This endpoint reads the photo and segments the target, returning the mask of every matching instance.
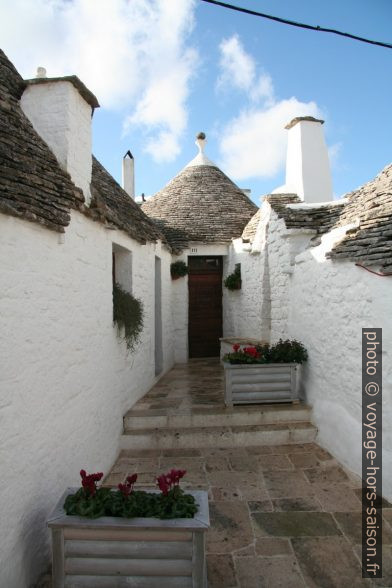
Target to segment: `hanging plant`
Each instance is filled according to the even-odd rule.
[[[114,283],[113,288],[113,321],[116,323],[119,336],[122,332],[128,349],[133,350],[138,341],[143,328],[143,306],[142,302],[130,293],[125,291],[118,283]]]
[[[175,280],[188,274],[188,267],[184,261],[176,261],[171,264],[170,269],[172,279]]]
[[[241,277],[241,264],[239,263],[235,265],[235,269],[233,273],[230,274],[225,278],[224,282],[224,286],[230,290],[237,290],[241,289],[242,282]]]

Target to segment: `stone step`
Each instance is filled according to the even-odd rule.
[[[121,449],[160,449],[183,448],[222,447],[242,447],[258,445],[275,445],[295,443],[309,443],[315,440],[317,432],[316,427],[306,420],[305,422],[282,422],[271,424],[247,425],[227,427],[196,427],[166,428],[126,429],[121,438],[120,445]]]
[[[175,429],[180,428],[225,427],[268,424],[274,424],[280,422],[302,422],[310,420],[311,408],[303,404],[290,404],[280,405],[236,406],[232,408],[211,408],[207,410],[184,414],[178,413],[170,415],[164,414],[155,414],[150,410],[130,410],[124,417],[124,430],[166,428]]]

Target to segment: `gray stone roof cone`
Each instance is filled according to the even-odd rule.
[[[244,228],[256,211],[257,207],[242,190],[231,181],[204,153],[206,138],[204,133],[198,133],[196,140],[199,150],[195,158],[186,165],[180,173],[176,176],[160,191],[142,205],[143,211],[154,220],[165,234],[167,239],[175,251],[180,251],[188,247],[190,243],[213,243],[226,244],[231,242],[232,238],[240,237]]]

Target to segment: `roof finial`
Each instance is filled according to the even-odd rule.
[[[198,146],[200,154],[203,154],[204,152],[206,142],[206,136],[204,132],[199,132],[196,137],[196,138],[195,144]]]
[[[47,76],[47,72],[45,68],[43,67],[37,67],[36,76],[34,77],[39,78],[46,78]]]

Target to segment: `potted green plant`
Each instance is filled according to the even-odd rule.
[[[299,392],[300,365],[307,360],[308,354],[303,344],[295,340],[280,340],[274,345],[267,344],[255,346],[242,347],[238,344],[234,345],[231,352],[224,355],[223,360],[225,375],[225,405],[230,406],[237,404],[287,402],[299,402]]]
[[[81,469],[82,487],[78,489],[68,489],[61,498],[48,521],[52,534],[52,560],[53,588],[84,586],[88,587],[111,586],[169,587],[173,586],[206,587],[205,534],[209,526],[208,499],[205,491],[191,491],[184,493],[179,484],[186,471],[173,470],[156,478],[160,492],[152,490],[134,490],[137,474],[128,477],[116,490],[96,485],[103,478],[103,473],[89,474]]]
[[[141,301],[133,296],[130,292],[125,291],[118,283],[113,283],[113,321],[117,326],[118,335],[124,338],[128,349],[132,351],[139,340],[143,327],[143,305]]]
[[[224,286],[230,290],[237,290],[241,289],[242,284],[241,275],[241,263],[240,265],[239,263],[235,265],[235,270],[225,278],[224,282]]]
[[[181,277],[183,277],[188,274],[188,267],[184,261],[178,260],[180,261],[173,262],[170,267],[171,277],[174,280],[178,279]]]

